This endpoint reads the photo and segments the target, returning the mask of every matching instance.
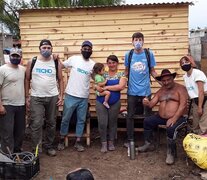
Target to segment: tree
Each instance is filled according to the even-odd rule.
[[[38,3],[37,0],[32,0],[29,2],[27,2],[23,0],[14,0],[10,3],[9,3],[5,0],[0,0],[0,23],[2,23],[7,30],[12,34],[15,39],[20,39],[19,21],[19,18],[18,9],[21,8],[38,7]]]
[[[5,0],[0,0],[0,23],[1,23],[9,30],[12,35],[18,39],[20,38],[19,21],[18,9],[21,8],[28,8],[47,7],[64,7],[83,6],[89,6],[108,5],[116,5],[120,4],[125,1],[123,0],[29,0],[31,1],[27,2],[24,0],[12,0],[11,3],[7,3],[7,1]]]
[[[68,7],[68,0],[40,0],[39,3],[39,7]]]
[[[19,20],[18,15],[15,9],[12,8],[14,7],[12,7],[6,2],[2,0],[0,0],[0,10],[1,8],[0,15],[0,22],[15,36],[19,36],[19,23],[18,25]]]
[[[122,2],[124,1],[122,0],[76,0],[75,3],[76,3],[75,6],[91,6],[106,5],[117,5],[121,3]]]
[[[65,7],[82,6],[90,6],[107,5],[117,5],[125,1],[123,0],[40,0],[39,3],[39,7]]]

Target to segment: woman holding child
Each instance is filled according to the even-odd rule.
[[[96,111],[98,119],[98,124],[101,141],[102,146],[101,148],[101,152],[113,151],[115,150],[114,141],[117,131],[117,120],[121,105],[120,100],[120,95],[121,97],[120,91],[124,89],[126,85],[127,80],[123,72],[118,71],[118,67],[119,61],[116,55],[110,55],[107,59],[107,65],[109,70],[103,74],[104,77],[107,81],[104,87],[103,88],[97,85],[95,85],[95,89],[100,92],[104,90],[110,91],[110,96],[108,102],[108,103],[110,107],[108,108],[103,104],[104,102],[104,96],[97,96],[96,101]]]

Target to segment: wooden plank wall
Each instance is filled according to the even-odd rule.
[[[131,37],[134,32],[141,31],[145,36],[145,47],[153,48],[157,63],[156,69],[159,74],[163,68],[170,68],[170,70],[179,74],[175,81],[182,83],[182,72],[179,67],[179,61],[180,57],[188,52],[188,4],[179,4],[175,5],[171,4],[158,4],[160,5],[130,6],[95,8],[60,9],[20,10],[20,25],[24,63],[26,64],[27,60],[38,54],[39,50],[38,48],[40,40],[44,38],[52,40],[54,54],[55,53],[59,53],[62,60],[64,60],[64,52],[66,56],[67,54],[64,49],[67,47],[69,51],[69,54],[75,54],[80,52],[80,45],[85,40],[90,40],[94,45],[92,58],[97,62],[105,63],[107,56],[111,54],[117,55],[120,61],[119,69],[124,70],[124,53],[132,48]],[[91,90],[90,97],[92,115],[95,115],[95,95],[93,90]],[[121,95],[123,109],[126,106],[126,88]],[[153,92],[157,91],[160,86],[153,81],[152,86],[152,90]],[[63,76],[67,79],[66,75]]]

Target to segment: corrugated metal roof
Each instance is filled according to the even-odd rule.
[[[19,9],[20,11],[23,10],[34,10],[51,9],[86,9],[91,8],[89,9],[95,8],[99,8],[116,7],[132,7],[149,6],[161,6],[165,5],[169,6],[176,5],[193,5],[193,1],[183,1],[181,2],[169,2],[165,3],[167,2],[161,3],[145,3],[133,4],[129,4],[113,5],[107,5],[91,6],[81,6],[65,7],[46,7],[30,8],[23,8]]]

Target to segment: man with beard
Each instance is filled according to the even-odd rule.
[[[1,149],[4,153],[8,153],[9,149],[13,153],[21,152],[21,149],[24,136],[25,128],[25,89],[24,85],[25,77],[25,68],[20,65],[22,55],[20,50],[12,47],[9,57],[10,63],[5,64],[0,67],[0,138]]]
[[[76,55],[69,57],[66,61],[62,62],[62,67],[65,68],[70,68],[70,75],[67,86],[65,92],[65,96],[63,110],[63,115],[61,123],[60,136],[60,142],[58,145],[58,150],[63,150],[65,146],[64,143],[64,138],[68,133],[68,129],[71,118],[74,111],[76,110],[77,114],[76,133],[76,138],[77,138],[74,146],[79,152],[84,151],[84,148],[81,143],[81,138],[83,134],[87,112],[88,106],[88,101],[90,85],[90,79],[93,68],[95,62],[90,59],[90,57],[92,53],[92,43],[89,41],[85,41],[82,43],[81,50],[81,54],[83,55]]]
[[[185,87],[173,81],[176,76],[176,73],[172,73],[167,69],[163,69],[160,76],[156,77],[157,80],[162,82],[162,86],[155,94],[150,102],[147,97],[143,99],[143,104],[151,108],[155,106],[159,102],[159,109],[158,114],[148,117],[144,118],[144,137],[145,141],[144,145],[138,148],[138,151],[145,152],[150,149],[152,134],[153,129],[157,128],[158,125],[166,125],[167,137],[167,153],[166,164],[173,164],[176,151],[176,145],[175,141],[177,130],[185,122],[185,118],[183,116],[185,112],[187,104],[188,95]]]

